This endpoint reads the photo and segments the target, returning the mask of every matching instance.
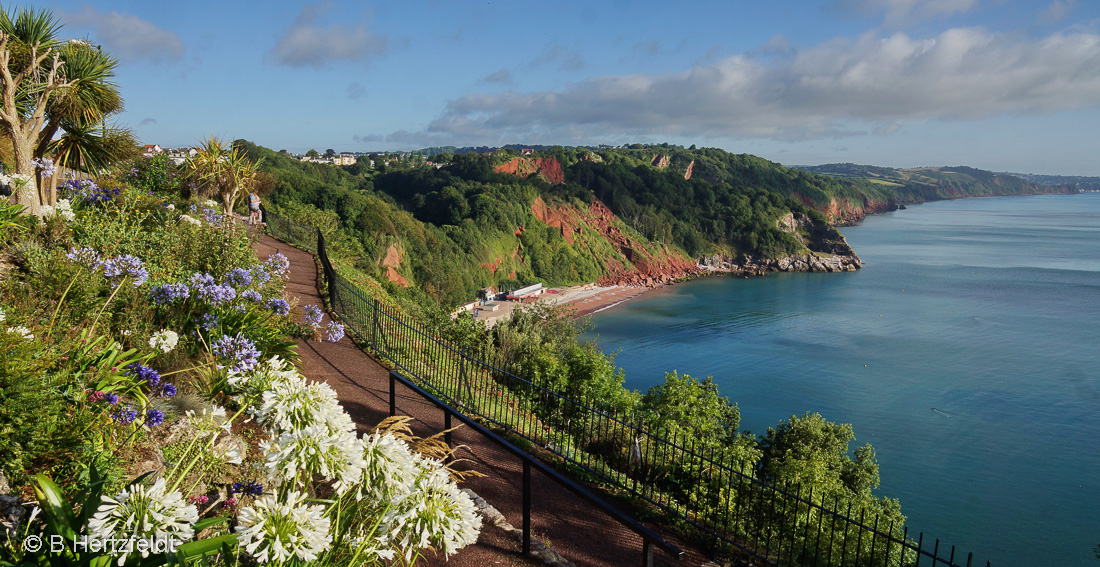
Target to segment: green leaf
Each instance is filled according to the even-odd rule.
[[[187,560],[220,550],[224,544],[235,543],[238,537],[236,533],[192,542],[181,545],[176,549],[177,553],[181,559]]]
[[[229,521],[229,517],[214,517],[212,518],[206,518],[200,520],[194,524],[194,531],[196,534],[209,527],[219,524],[226,523]]]
[[[34,491],[46,515],[47,522],[55,533],[69,539],[79,533],[82,526],[77,525],[71,506],[60,489],[52,480],[41,474],[36,476],[36,483],[34,487]]]

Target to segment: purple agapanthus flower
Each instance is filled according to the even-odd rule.
[[[133,422],[138,416],[138,412],[132,408],[131,404],[127,404],[124,406],[119,406],[111,416],[115,422],[123,425],[127,425]]]
[[[65,255],[67,259],[85,266],[93,270],[100,268],[100,264],[99,255],[97,251],[90,247],[70,248],[70,252]]]
[[[161,424],[164,420],[164,413],[155,409],[151,409],[146,412],[145,421],[145,425],[150,427],[154,427]]]
[[[151,391],[160,384],[161,378],[158,372],[153,368],[136,363],[132,363],[127,368],[127,374],[141,378],[146,381]]]
[[[308,305],[304,307],[303,320],[304,324],[311,327],[316,327],[320,325],[323,317],[323,312],[320,307],[313,305]]]
[[[220,284],[216,284],[213,276],[203,273],[195,273],[189,281],[194,292],[194,296],[214,306],[221,306],[230,301],[236,297],[236,290],[228,283]]]
[[[254,290],[245,290],[240,293],[241,298],[250,300],[254,302],[258,302],[262,301],[262,297],[260,293]]]
[[[218,214],[214,209],[204,208],[202,211],[203,219],[208,223],[212,224],[216,224],[220,223],[223,219],[223,215]]]
[[[118,394],[112,393],[108,393],[103,396],[103,401],[104,401],[111,405],[117,405],[119,398]]]
[[[150,293],[151,299],[158,305],[164,305],[173,303],[178,300],[186,300],[190,295],[190,290],[186,283],[170,283],[154,287]]]
[[[205,331],[209,331],[220,324],[220,319],[212,314],[208,313],[204,313],[197,324]]]
[[[160,386],[154,393],[158,396],[168,398],[172,397],[177,394],[177,388],[171,382],[163,381]]]
[[[264,264],[268,272],[275,277],[282,277],[288,273],[290,264],[288,259],[282,253],[277,253],[268,257]]]
[[[211,350],[225,366],[238,373],[244,373],[254,368],[258,363],[258,359],[261,354],[254,343],[239,333],[234,337],[224,335],[212,344]]]
[[[262,484],[256,482],[251,479],[243,483],[239,482],[234,483],[230,491],[230,495],[237,494],[242,494],[257,497],[263,494],[263,488]]]
[[[235,268],[226,273],[224,280],[225,282],[237,287],[248,286],[252,281],[252,274],[250,270],[242,268]]]
[[[101,263],[103,267],[105,275],[117,283],[117,281],[126,276],[133,278],[132,286],[135,288],[140,287],[148,278],[148,273],[144,266],[143,261],[136,257],[131,255],[125,255],[106,260]]]
[[[256,264],[251,267],[250,270],[251,275],[258,285],[262,286],[270,280],[270,276],[268,273],[264,264]]]
[[[343,324],[330,320],[330,321],[326,329],[326,339],[330,342],[339,342],[345,335],[345,328]]]
[[[265,303],[265,306],[279,315],[286,315],[289,313],[290,309],[289,303],[285,299],[279,298],[272,298]]]

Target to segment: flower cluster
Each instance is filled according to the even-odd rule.
[[[65,221],[70,222],[74,221],[76,217],[69,200],[67,199],[60,199],[55,206],[44,205],[40,207],[40,213],[43,218],[48,218],[55,215]]]
[[[303,323],[310,327],[316,327],[320,325],[323,317],[323,312],[321,308],[315,305],[306,305],[303,310]]]
[[[149,340],[149,347],[160,350],[165,354],[171,351],[178,345],[179,335],[173,331],[169,330],[162,330],[153,334]]]
[[[7,328],[7,332],[17,335],[26,340],[32,340],[35,338],[34,336],[27,327],[20,325]]]
[[[148,271],[145,269],[143,261],[136,257],[131,255],[124,255],[116,258],[112,258],[101,262],[101,266],[106,276],[111,279],[117,285],[123,277],[132,277],[132,287],[137,288],[144,284],[148,278]]]
[[[196,273],[191,277],[190,281],[194,296],[214,306],[221,306],[233,300],[236,296],[236,290],[228,283],[217,284],[211,275],[204,273]]]
[[[58,188],[60,195],[67,199],[81,202],[87,205],[109,201],[120,194],[120,190],[116,188],[112,189],[99,188],[92,179],[72,180],[67,181]]]
[[[201,226],[201,221],[183,213],[178,220],[192,225]]]
[[[290,311],[290,305],[285,299],[279,298],[272,298],[265,303],[265,306],[281,316],[287,315]]]
[[[421,548],[434,547],[449,555],[477,539],[481,522],[471,498],[456,487],[441,462],[414,453],[406,443],[389,434],[376,434],[357,439],[351,419],[340,407],[334,391],[325,384],[308,382],[283,360],[272,357],[249,373],[229,373],[228,384],[242,393],[256,422],[266,428],[272,438],[260,445],[266,455],[268,475],[276,482],[276,495],[288,489],[292,492],[280,502],[275,495],[263,496],[241,510],[237,529],[241,545],[260,562],[311,557],[332,545],[318,523],[309,528],[289,520],[311,513],[298,505],[298,490],[319,479],[330,484],[337,495],[354,498],[379,513],[379,526],[372,534],[350,538],[357,549],[366,549],[374,556],[391,560],[400,551],[408,562]],[[248,494],[243,484],[230,493]]]
[[[305,503],[305,494],[293,490],[282,501],[273,495],[261,496],[252,505],[242,508],[238,520],[239,544],[260,563],[282,563],[294,557],[307,562],[316,560],[319,554],[330,547],[332,540],[329,533],[330,519],[326,516],[322,505],[309,505]]]
[[[123,425],[129,425],[138,418],[138,412],[129,404],[124,405],[119,405],[113,413],[112,411],[111,418],[117,423]]]
[[[224,280],[225,282],[237,287],[250,285],[252,281],[252,272],[248,269],[238,267],[233,269],[226,273]]]
[[[158,305],[166,305],[171,304],[179,300],[185,300],[189,298],[190,294],[190,289],[186,284],[180,283],[169,283],[154,287],[150,293],[151,299]]]
[[[164,478],[159,478],[151,487],[139,483],[130,485],[114,498],[104,496],[88,524],[89,535],[94,539],[105,541],[115,538],[170,538],[176,545],[190,540],[194,534],[193,524],[198,521],[198,511],[194,506],[187,503],[178,491],[169,492]],[[134,545],[134,550],[140,552],[143,557],[148,557],[150,549]],[[118,565],[125,563],[125,552],[114,552],[123,555]]]
[[[211,345],[211,350],[217,358],[234,372],[243,373],[252,369],[258,364],[258,358],[261,354],[252,341],[239,333],[232,338],[225,334]]]
[[[36,158],[32,160],[32,164],[37,168],[41,170],[43,177],[52,177],[56,170],[56,167],[53,160],[48,158]]]
[[[330,320],[330,321],[326,329],[326,339],[330,342],[338,342],[345,336],[345,328],[343,324]]]
[[[94,403],[103,402],[112,405],[116,405],[119,400],[119,395],[112,393],[108,393],[98,390],[85,389],[85,391],[88,395],[88,400]]]
[[[80,248],[70,248],[70,251],[64,256],[69,260],[82,265],[96,271],[101,265],[98,252],[90,247],[82,247]]]
[[[263,485],[250,479],[244,483],[236,482],[229,491],[230,495],[235,494],[241,494],[254,497],[260,496],[263,492]]]
[[[290,262],[282,253],[276,253],[263,262],[267,272],[272,276],[280,278],[286,276],[289,272]]]
[[[144,380],[150,392],[156,396],[167,397],[173,397],[177,392],[176,386],[167,381],[162,381],[160,374],[153,368],[136,363],[132,363],[127,368],[127,375],[135,376],[140,379]]]

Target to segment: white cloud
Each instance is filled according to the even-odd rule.
[[[365,22],[352,25],[336,23],[325,26],[317,21],[332,8],[331,4],[325,2],[316,4],[307,4],[269,52],[268,57],[277,64],[298,67],[310,66],[323,67],[326,63],[337,60],[359,60],[384,50],[387,38],[370,33]]]
[[[181,58],[185,49],[177,33],[157,26],[152,23],[137,16],[113,11],[106,13],[86,5],[81,12],[64,15],[63,20],[71,26],[88,26],[94,29],[94,39],[103,45],[105,50],[122,61],[144,59],[160,60],[164,59],[177,60]]]
[[[759,138],[794,140],[895,132],[905,120],[973,120],[997,115],[1041,113],[1100,105],[1100,36],[1093,33],[1060,33],[1031,41],[974,28],[955,28],[923,40],[899,33],[883,37],[870,32],[854,40],[837,39],[774,61],[738,56],[673,74],[602,76],[574,83],[561,90],[523,93],[472,93],[449,102],[445,112],[420,133],[401,132],[391,135],[394,141],[419,139],[437,142],[446,139],[469,144],[519,138],[587,142],[601,137],[654,135],[720,138]]]

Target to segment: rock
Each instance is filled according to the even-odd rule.
[[[0,495],[0,548],[8,545],[9,538],[17,538],[27,513],[26,509],[21,498],[14,496]]]
[[[1,470],[0,473],[0,495],[6,495],[11,493],[12,491],[8,480]]]

